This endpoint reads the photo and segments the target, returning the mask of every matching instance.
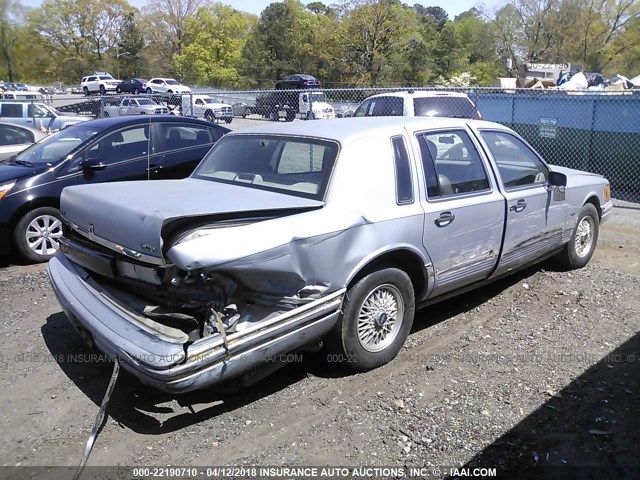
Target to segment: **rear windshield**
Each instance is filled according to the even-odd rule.
[[[414,98],[414,110],[415,116],[444,117],[467,118],[475,119],[479,117],[476,109],[469,99],[462,97],[424,97],[422,98]]]
[[[235,135],[222,138],[205,157],[192,176],[196,178],[226,183],[240,184],[249,188],[270,190],[319,200],[323,198],[338,151],[338,144],[333,142],[309,138],[254,135]]]

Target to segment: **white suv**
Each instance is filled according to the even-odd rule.
[[[465,93],[457,92],[431,91],[419,91],[410,90],[404,91],[385,93],[372,96],[364,100],[353,113],[353,117],[380,116],[422,116],[482,119],[481,115],[474,104]]]
[[[167,93],[171,94],[178,93],[191,93],[191,89],[187,86],[183,85],[176,80],[171,78],[153,78],[147,83],[146,94],[157,93]]]
[[[121,83],[120,80],[114,79],[112,75],[106,72],[95,72],[94,74],[82,78],[81,83],[81,87],[84,94],[87,95],[98,92],[103,95],[108,91],[115,91],[118,85]]]

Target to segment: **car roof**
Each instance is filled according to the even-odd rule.
[[[16,123],[13,122],[9,119],[4,119],[0,120],[0,125],[4,126],[8,126],[21,128],[34,132],[44,133],[40,130],[32,126],[21,123],[15,122]],[[16,118],[16,120],[21,120],[20,118]]]
[[[81,122],[75,125],[87,125],[101,129],[105,129],[119,126],[123,126],[147,123],[155,123],[159,122],[170,123],[190,123],[208,126],[216,126],[221,128],[225,128],[207,121],[194,118],[172,115],[134,115],[130,116],[124,116],[108,117]]]
[[[366,98],[387,97],[391,96],[395,97],[412,98],[455,97],[468,98],[468,94],[461,92],[446,91],[436,90],[411,90],[407,91],[402,91],[386,92],[374,95]]]
[[[330,120],[306,122],[274,122],[259,126],[235,130],[227,135],[256,134],[302,136],[315,137],[342,142],[368,136],[384,135],[390,130],[405,127],[410,130],[416,130],[439,128],[463,128],[467,125],[477,128],[488,128],[508,130],[505,126],[492,122],[478,120],[442,117],[373,117],[339,118]]]

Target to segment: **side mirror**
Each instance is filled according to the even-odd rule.
[[[81,163],[82,169],[86,171],[99,171],[103,170],[107,168],[107,164],[103,162],[97,158],[89,158],[85,160]]]
[[[548,180],[550,185],[555,186],[566,186],[567,182],[567,178],[565,174],[558,172],[550,171],[549,174],[549,178]]]

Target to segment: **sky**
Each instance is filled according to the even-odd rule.
[[[417,3],[426,6],[441,6],[448,14],[450,19],[453,20],[455,16],[474,7],[483,6],[489,9],[506,2],[506,0],[449,0],[448,2],[423,0],[403,0],[405,4],[412,5]],[[274,0],[222,0],[221,3],[227,4],[238,10],[252,13],[259,15]],[[36,7],[41,4],[41,0],[22,0],[21,3],[27,6]],[[147,3],[146,0],[129,0],[130,4],[138,8],[142,7]],[[321,3],[329,5],[333,3],[338,3],[331,0],[326,0]],[[303,5],[309,3],[314,0],[302,0]]]

